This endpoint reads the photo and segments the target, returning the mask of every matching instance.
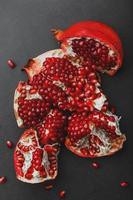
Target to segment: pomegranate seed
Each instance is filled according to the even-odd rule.
[[[16,66],[15,62],[11,59],[10,58],[7,62],[8,66],[13,69],[13,68],[17,67]]]
[[[100,164],[96,162],[93,162],[92,165],[92,167],[96,169],[100,168]]]
[[[120,181],[120,186],[123,187],[127,187],[129,185],[127,181],[122,181],[121,183]]]
[[[13,143],[11,141],[7,140],[6,143],[8,148],[12,148],[13,147]]]
[[[100,168],[100,167],[99,163],[95,162],[93,162],[92,165],[92,167],[96,169]]]
[[[46,188],[44,189],[49,190],[53,188],[53,185],[48,185],[44,187]]]
[[[66,193],[67,192],[63,190],[59,192],[59,196],[60,198],[64,198]]]
[[[0,177],[0,184],[3,184],[7,182],[7,181],[6,177],[2,176],[4,177]]]

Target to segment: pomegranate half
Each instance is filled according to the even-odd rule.
[[[93,68],[101,72],[105,72],[110,75],[114,75],[121,66],[122,65],[123,55],[122,43],[117,33],[109,26],[103,23],[96,21],[82,21],[80,22],[75,24],[71,26],[65,30],[64,31],[56,29],[53,30],[55,36],[57,40],[61,42],[61,46],[65,53],[66,54],[73,57],[76,57],[82,61],[90,60]]]

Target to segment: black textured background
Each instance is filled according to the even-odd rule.
[[[63,189],[67,190],[66,200],[133,200],[133,172],[133,157],[132,153],[133,141],[133,111],[132,107],[133,97],[133,49],[133,16],[132,12],[133,4],[131,0],[77,0],[0,0],[0,176],[4,175],[8,177],[8,182],[4,185],[0,185],[0,200],[58,200],[58,190]],[[103,86],[104,90],[111,100],[112,104],[116,105],[118,114],[122,115],[121,126],[122,131],[127,134],[127,141],[123,150],[112,157],[97,159],[102,167],[98,170],[91,169],[91,160],[77,157],[64,148],[59,157],[59,174],[56,180],[54,189],[48,192],[44,188],[43,184],[32,185],[20,182],[16,180],[13,165],[13,150],[8,150],[5,144],[6,139],[11,139],[15,144],[24,130],[17,128],[13,112],[13,99],[14,91],[19,80],[24,80],[26,77],[20,70],[30,57],[34,57],[50,49],[59,48],[50,31],[51,28],[65,28],[72,24],[81,20],[88,20],[86,19],[99,20],[108,24],[115,28],[118,32],[123,42],[124,50],[124,63],[122,69],[113,78],[103,75]],[[7,61],[10,57],[15,59],[18,68],[11,70],[7,65]],[[122,179],[130,182],[129,188],[120,188],[119,183]]]

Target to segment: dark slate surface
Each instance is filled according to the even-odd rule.
[[[80,1],[72,0],[11,0],[0,0],[0,175],[6,175],[9,181],[4,185],[0,185],[0,200],[49,200],[58,200],[58,191],[64,188],[67,192],[66,200],[133,200],[132,184],[133,158],[132,154],[133,140],[132,126],[133,112],[132,106],[133,98],[133,65],[132,61],[133,31],[132,27],[133,21],[133,17],[132,10],[133,4],[131,0],[113,0],[109,1],[105,0],[84,0]],[[81,20],[86,20],[88,19],[99,20],[111,25],[117,30],[121,37],[124,47],[124,61],[123,68],[119,71],[115,77],[111,78],[107,76],[103,76],[103,86],[104,90],[111,100],[112,103],[116,105],[119,115],[122,115],[121,126],[122,131],[127,134],[127,141],[124,150],[109,158],[96,159],[102,164],[100,170],[95,170],[90,167],[91,160],[77,157],[64,148],[61,153],[59,163],[60,168],[58,177],[56,180],[54,189],[49,192],[45,192],[43,184],[33,185],[23,183],[16,180],[13,165],[13,151],[6,148],[5,141],[10,138],[15,144],[24,130],[17,128],[13,112],[13,99],[14,91],[19,80],[25,80],[25,76],[20,70],[29,57],[34,57],[48,50],[59,47],[50,33],[50,28],[57,27],[65,28],[72,24]],[[7,65],[7,61],[10,57],[15,59],[17,64],[17,68],[13,70],[9,69]],[[120,180],[127,180],[131,183],[128,189],[123,189],[119,187]]]

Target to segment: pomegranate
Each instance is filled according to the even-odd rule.
[[[48,115],[44,118],[45,124],[43,121],[42,127],[38,125],[38,127],[33,129],[34,128],[31,128],[25,131],[19,140],[16,146],[14,154],[14,162],[16,173],[17,178],[22,181],[24,182],[31,183],[38,183],[53,179],[57,176],[58,164],[57,158],[60,148],[60,141],[63,136],[63,129],[65,121],[65,116],[64,118],[63,114],[56,110],[51,110]],[[46,137],[50,139],[50,140],[47,139],[47,143],[44,142]],[[61,136],[61,132],[62,130],[62,134]]]
[[[119,126],[119,118],[108,111],[105,113],[100,111],[96,111],[90,114],[89,114],[85,112],[81,113],[74,113],[70,118],[69,116],[68,127],[68,134],[65,143],[66,147],[75,154],[82,157],[89,157],[91,158],[105,156],[113,154],[117,151],[121,149],[126,138],[125,137],[120,131]]]
[[[52,180],[57,176],[58,170],[58,156],[61,144],[65,143],[66,147],[75,154],[79,156],[92,158],[97,157],[111,155],[121,149],[126,138],[120,131],[119,126],[119,118],[113,113],[114,111],[109,104],[107,99],[101,87],[101,83],[100,72],[105,72],[110,75],[114,75],[121,66],[123,57],[122,47],[120,39],[116,32],[106,25],[98,22],[90,21],[75,24],[65,31],[54,31],[56,37],[61,43],[62,49],[57,49],[46,52],[34,58],[30,59],[24,69],[28,76],[28,82],[20,82],[15,90],[14,101],[14,111],[18,126],[28,128],[22,135],[16,146],[14,154],[14,162],[17,178],[22,181],[30,183],[39,183],[48,180]],[[65,191],[61,191],[59,195],[62,199],[65,195]],[[98,163],[94,162],[91,164],[95,168],[99,167]]]
[[[91,61],[92,65],[92,67],[101,72],[105,72],[110,75],[114,75],[121,66],[122,65],[123,55],[122,45],[119,37],[117,33],[109,26],[100,22],[94,21],[82,21],[80,22],[75,24],[63,31],[59,30],[53,30],[54,33],[57,40],[61,42],[61,46],[64,51],[66,55],[72,56],[84,61],[89,60]]]

